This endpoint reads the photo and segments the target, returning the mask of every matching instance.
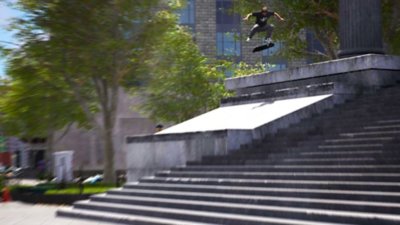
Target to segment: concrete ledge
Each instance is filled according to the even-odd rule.
[[[267,85],[285,82],[292,82],[298,80],[335,75],[360,71],[371,70],[389,70],[400,71],[400,57],[398,56],[370,54],[365,55],[341,59],[318,63],[308,65],[282,71],[271,72],[235,78],[230,78],[225,81],[225,85],[228,90],[236,90],[250,87]]]

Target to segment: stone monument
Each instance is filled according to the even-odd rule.
[[[339,28],[340,50],[337,55],[341,58],[373,53],[378,54],[384,54],[382,39],[381,12],[381,0],[340,0],[339,5]]]

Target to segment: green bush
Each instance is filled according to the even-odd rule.
[[[115,185],[113,184],[95,183],[97,184],[84,184],[83,194],[92,194],[103,193],[109,190],[110,189],[115,188]],[[46,195],[63,194],[80,194],[80,192],[79,185],[75,183],[71,183],[66,185],[66,188],[62,189],[57,188],[49,189],[45,192]]]
[[[4,175],[0,174],[0,192],[3,188],[4,186],[4,182],[5,178],[4,180]]]
[[[30,185],[11,185],[10,187],[9,185],[9,190],[12,192],[18,191],[19,192],[30,192],[31,190],[34,186]]]

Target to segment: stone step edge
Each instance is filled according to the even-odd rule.
[[[149,177],[143,177],[140,181],[170,181],[193,181],[200,182],[205,180],[215,182],[223,182],[223,181],[232,183],[236,182],[241,183],[245,182],[250,183],[261,183],[265,184],[269,183],[296,184],[305,184],[328,185],[346,185],[363,186],[367,185],[372,186],[385,186],[400,187],[400,182],[382,182],[348,181],[331,181],[301,180],[295,180],[261,179],[237,179],[215,178],[203,178],[183,177],[185,178],[179,177],[174,177],[162,178],[151,176]]]
[[[266,188],[262,187],[240,186],[233,186],[203,185],[181,184],[169,184],[165,183],[161,184],[153,183],[143,183],[135,182],[126,184],[124,188],[118,189],[114,189],[112,190],[134,189],[134,187],[144,187],[148,188],[155,187],[159,187],[187,189],[209,189],[224,190],[247,191],[261,191],[265,192],[269,191],[278,192],[288,192],[309,193],[332,194],[364,195],[389,196],[400,197],[400,192],[390,192],[368,191],[354,191],[350,190],[330,189],[315,189],[305,188],[307,189],[301,188]]]
[[[180,195],[197,197],[198,196],[205,197],[209,197],[233,199],[261,200],[268,201],[296,202],[307,203],[321,203],[335,205],[344,205],[363,206],[386,207],[396,207],[400,209],[400,204],[389,202],[366,201],[354,200],[339,200],[318,198],[302,197],[285,197],[261,195],[252,195],[230,194],[218,194],[195,192],[179,192],[175,191],[145,190],[123,190],[119,191],[110,192],[106,194],[98,195],[94,195],[93,198],[99,197],[120,196],[118,192],[127,194],[132,193],[143,193],[150,194],[167,195],[180,196]],[[151,198],[159,198],[157,197],[148,197]],[[162,198],[164,199],[170,199],[169,198]],[[130,196],[128,195],[122,195],[125,196]]]
[[[156,212],[160,212],[164,214],[176,214],[192,216],[210,217],[224,219],[232,219],[237,220],[257,222],[264,223],[269,223],[291,225],[340,225],[337,223],[333,223],[317,222],[306,220],[287,219],[281,218],[267,217],[244,215],[232,214],[228,213],[224,213],[208,212],[192,210],[182,209],[173,209],[160,207],[138,206],[131,206],[133,205],[128,206],[119,204],[107,203],[103,203],[99,204],[87,201],[79,201],[76,205],[86,205],[90,207],[90,205],[94,205],[100,207],[104,207],[104,206],[113,208],[136,209],[146,211]]]
[[[187,224],[196,225],[212,225],[208,223],[202,223],[190,221],[182,220],[166,219],[159,217],[149,217],[137,215],[128,214],[110,213],[98,212],[90,210],[79,209],[67,208],[63,208],[58,210],[57,211],[57,216],[66,217],[70,217],[94,220],[100,220],[107,221],[115,223],[133,224],[139,223],[143,223],[155,225],[189,225]]]
[[[233,166],[225,165],[217,166],[219,165],[213,166],[178,166],[171,169],[198,169],[202,168],[213,169],[229,169],[233,168],[254,169],[264,169],[281,168],[290,169],[305,168],[309,169],[316,168],[352,168],[369,169],[367,168],[379,169],[396,168],[400,168],[400,165],[381,165],[377,164],[379,165],[267,165],[263,166],[259,165],[251,165]]]
[[[359,212],[353,212],[338,210],[327,210],[323,209],[303,208],[285,207],[275,206],[262,206],[245,204],[208,202],[202,201],[196,201],[192,200],[188,201],[181,200],[167,201],[163,199],[155,198],[135,198],[143,201],[158,202],[171,203],[176,202],[175,203],[188,205],[207,206],[220,207],[242,209],[264,210],[267,211],[276,211],[292,213],[302,213],[307,215],[322,216],[331,216],[344,217],[358,219],[376,219],[396,221],[400,222],[400,215],[368,212],[369,213]],[[142,207],[149,210],[161,212],[162,211],[167,212],[189,214],[196,213],[205,215],[203,214],[211,213],[207,211],[197,210],[180,209],[176,208],[169,208],[157,206],[158,207],[153,207],[137,205],[130,205],[114,203],[98,202],[89,201],[84,203],[80,202],[75,205],[87,205],[89,206],[93,204],[98,206],[107,205],[124,208],[127,209],[131,208],[133,209],[142,208]],[[237,214],[233,214],[227,213],[228,214],[238,216],[249,216],[247,215]],[[216,212],[212,212],[213,215]]]
[[[344,172],[340,173],[336,172],[318,172],[320,173],[314,172],[243,172],[237,171],[233,172],[227,171],[190,171],[186,172],[182,171],[177,171],[166,170],[162,171],[157,171],[155,176],[162,175],[186,175],[190,174],[203,175],[219,174],[224,175],[251,175],[282,176],[327,176],[360,177],[365,177],[369,176],[378,177],[400,177],[400,173],[380,173],[372,172],[352,173],[348,173]]]

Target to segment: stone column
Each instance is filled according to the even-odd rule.
[[[381,0],[340,0],[339,5],[339,28],[340,50],[338,53],[338,57],[347,57],[364,54],[372,53],[383,54],[382,32],[381,19]]]

